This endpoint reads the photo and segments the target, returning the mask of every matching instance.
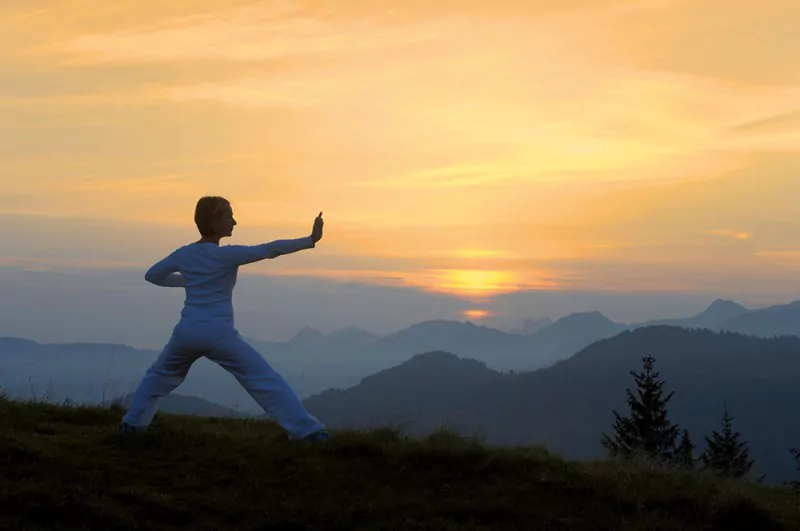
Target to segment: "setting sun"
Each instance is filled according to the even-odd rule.
[[[473,310],[466,310],[462,312],[462,316],[468,319],[473,319],[477,320],[484,319],[490,316],[491,312],[484,310],[475,309]]]
[[[476,295],[489,296],[517,290],[516,277],[514,273],[507,271],[469,270],[450,270],[439,272],[439,280],[434,288],[442,291],[467,295]]]

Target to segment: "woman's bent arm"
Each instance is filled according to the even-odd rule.
[[[185,287],[185,278],[179,272],[174,259],[174,255],[171,254],[151,267],[145,274],[145,280],[158,286],[167,287]]]

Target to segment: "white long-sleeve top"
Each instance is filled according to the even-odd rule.
[[[236,283],[239,266],[265,259],[270,259],[316,246],[310,236],[296,239],[278,240],[253,246],[235,245],[220,246],[212,242],[197,242],[180,247],[150,268],[144,276],[147,281],[159,286],[185,288],[185,301],[181,316],[181,320],[200,321],[220,321],[234,323],[232,297],[233,289]]]

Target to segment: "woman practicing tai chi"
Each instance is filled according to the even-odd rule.
[[[274,241],[257,245],[219,245],[221,238],[231,236],[236,223],[230,203],[222,197],[202,197],[196,204],[195,222],[202,237],[199,241],[180,247],[148,270],[144,279],[158,286],[185,288],[185,301],[180,320],[174,329],[170,340],[143,378],[122,421],[120,429],[123,434],[145,430],[153,420],[159,398],[168,394],[182,383],[194,361],[204,355],[231,373],[271,418],[284,428],[291,440],[324,441],[329,437],[324,425],[305,409],[299,398],[283,379],[254,348],[244,341],[234,326],[232,295],[239,266],[311,248],[322,238],[324,221],[321,212],[314,221],[311,235],[303,238]]]

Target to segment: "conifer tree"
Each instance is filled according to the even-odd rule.
[[[734,419],[725,408],[721,424],[722,428],[721,433],[714,430],[711,438],[705,437],[707,448],[700,457],[704,469],[712,471],[720,475],[737,478],[747,475],[755,461],[749,459],[749,450],[746,442],[740,440],[740,432],[733,432],[732,423]]]
[[[695,461],[693,454],[695,446],[691,441],[688,431],[689,430],[683,429],[682,436],[675,453],[675,465],[685,468],[693,469],[695,465]]]
[[[663,388],[665,382],[659,380],[659,373],[654,370],[655,357],[647,356],[642,359],[644,369],[642,373],[631,372],[637,386],[636,394],[626,389],[630,416],[623,417],[614,411],[615,421],[613,427],[615,432],[613,438],[603,434],[602,443],[612,457],[632,458],[638,456],[643,456],[661,462],[673,462],[675,457],[675,445],[679,429],[669,421],[667,413],[667,403],[671,400],[673,393],[671,392],[665,396]]]

